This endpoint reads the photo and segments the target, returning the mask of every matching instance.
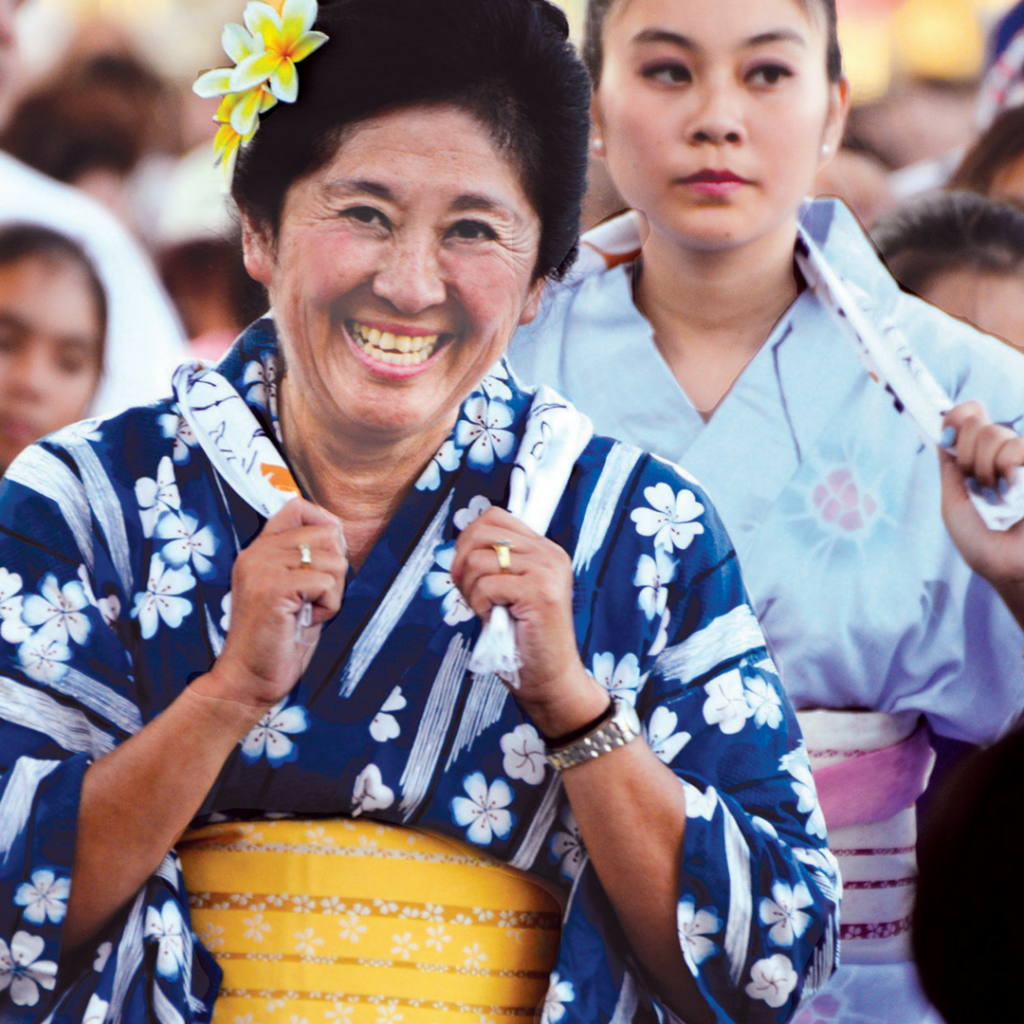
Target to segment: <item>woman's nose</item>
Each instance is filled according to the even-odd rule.
[[[30,344],[21,352],[11,368],[8,382],[8,390],[13,394],[18,394],[24,397],[39,398],[45,395],[52,379],[52,370],[49,359],[45,353],[39,350],[41,346]]]
[[[442,278],[436,250],[432,240],[423,238],[394,244],[374,278],[373,288],[374,294],[390,303],[398,311],[411,315],[442,303],[446,295],[445,285]]]
[[[688,126],[688,135],[691,142],[716,145],[741,143],[746,135],[743,117],[742,99],[737,88],[723,82],[707,82],[700,91],[699,104]]]

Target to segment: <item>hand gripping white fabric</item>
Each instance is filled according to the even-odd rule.
[[[282,509],[287,502],[300,495],[300,490],[279,449],[263,428],[240,393],[221,375],[200,360],[181,363],[173,375],[172,386],[180,414],[190,426],[199,445],[223,480],[257,512],[269,519]],[[296,624],[297,639],[301,629],[310,626],[312,619],[312,605],[305,601]]]
[[[536,533],[545,536],[557,506],[564,492],[575,464],[593,435],[592,422],[559,394],[546,386],[537,388],[511,472],[507,510]],[[470,670],[481,674],[494,672],[515,689],[519,687],[519,673],[522,663],[515,639],[514,625],[506,607],[495,606],[484,626],[469,663]]]

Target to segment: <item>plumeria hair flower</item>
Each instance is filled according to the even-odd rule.
[[[250,0],[243,11],[244,26],[233,23],[225,24],[222,36],[222,47],[235,66],[210,70],[200,75],[192,89],[200,97],[224,97],[213,119],[220,125],[214,143],[216,162],[221,166],[226,189],[230,187],[239,148],[251,141],[259,125],[259,116],[279,102],[294,103],[298,95],[297,64],[327,42],[327,34],[312,30],[318,11],[316,0]]]

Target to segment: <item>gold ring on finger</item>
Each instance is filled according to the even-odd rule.
[[[312,564],[312,553],[308,544],[304,543],[299,543],[298,546],[300,558],[300,563],[299,567],[302,569],[309,569]]]
[[[511,554],[514,549],[510,540],[500,540],[495,542],[491,545],[495,552],[498,560],[499,572],[504,573],[511,573]]]

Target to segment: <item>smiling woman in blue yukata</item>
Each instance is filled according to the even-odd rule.
[[[591,416],[597,429],[685,466],[706,487],[735,543],[743,574],[787,691],[800,714],[829,834],[844,876],[841,971],[797,1020],[912,1024],[930,1016],[909,962],[916,826],[913,807],[932,769],[928,729],[957,741],[982,742],[999,735],[1024,706],[1021,632],[987,583],[971,573],[950,542],[941,519],[937,454],[862,367],[835,316],[839,308],[806,282],[797,265],[797,247],[818,253],[821,267],[847,291],[877,335],[906,341],[954,400],[983,400],[994,420],[1018,425],[1024,402],[1024,361],[1004,346],[899,290],[849,212],[836,200],[803,201],[841,137],[848,102],[832,0],[589,0],[585,55],[594,85],[592,145],[631,211],[588,232],[572,275],[547,290],[538,317],[518,330],[508,358],[522,379],[555,387]]]
[[[535,315],[544,287],[572,262],[585,173],[590,91],[561,12],[542,0],[344,0],[318,12],[311,0],[286,0],[281,9],[254,1],[223,39],[236,67],[204,73],[196,90],[223,96],[217,146],[242,216],[248,271],[267,287],[273,312],[245,331],[217,369],[187,363],[175,374],[173,399],[64,430],[27,449],[9,468],[0,491],[0,1016],[9,1021],[283,1021],[438,1024],[491,1020],[784,1022],[834,969],[838,882],[799,729],[743,590],[732,546],[704,491],[681,472],[631,446],[595,437],[589,421],[551,390],[525,391],[501,361],[510,335]]]

